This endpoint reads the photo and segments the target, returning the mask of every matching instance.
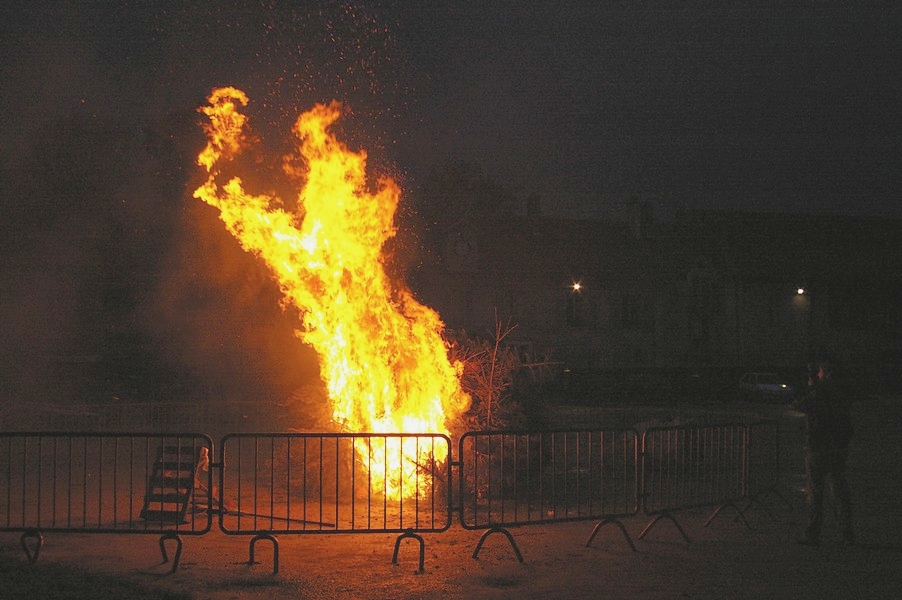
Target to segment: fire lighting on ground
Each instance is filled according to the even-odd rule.
[[[244,249],[260,257],[274,274],[286,301],[301,309],[300,339],[317,350],[335,421],[346,431],[381,433],[448,433],[448,424],[468,409],[471,398],[460,387],[460,364],[451,364],[441,332],[444,327],[437,312],[417,301],[406,287],[389,279],[383,265],[382,246],[395,233],[394,216],[400,197],[400,187],[390,178],[380,178],[371,194],[367,184],[365,151],[351,151],[328,130],[342,116],[339,103],[318,104],[298,118],[293,129],[297,153],[282,158],[283,171],[298,186],[297,211],[287,211],[283,199],[271,194],[256,195],[247,191],[240,176],[226,176],[223,171],[235,169],[234,159],[249,145],[248,117],[241,112],[249,100],[242,91],[231,87],[215,89],[200,111],[210,119],[204,126],[208,141],[197,160],[209,175],[193,195],[218,209],[222,220]],[[398,438],[389,438],[388,447],[375,450],[364,441],[357,448],[363,465],[370,465],[372,480],[386,481],[384,492],[393,497],[409,497],[422,492],[414,485],[416,469],[426,461],[444,461],[446,456],[431,456],[432,448],[412,443],[409,448],[390,447]],[[374,465],[387,466],[387,473],[373,473]]]

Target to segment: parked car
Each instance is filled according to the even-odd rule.
[[[776,373],[770,372],[750,372],[745,374],[740,378],[739,385],[740,396],[743,400],[750,401],[781,402],[789,403],[796,392],[794,386]]]

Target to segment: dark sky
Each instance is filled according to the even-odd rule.
[[[430,20],[455,23],[438,37],[437,60],[424,63],[434,76],[427,113],[438,128],[438,148],[452,141],[459,151],[471,150],[504,180],[527,193],[534,184],[549,201],[559,189],[564,200],[605,202],[633,192],[696,207],[882,212],[899,215],[900,104],[900,11],[854,10],[852,2],[834,10],[824,3],[786,9],[749,9],[744,2],[706,3],[707,10],[661,9],[665,3],[622,3],[626,8],[611,8],[609,2],[586,2],[569,9],[497,10],[488,15],[474,8],[451,19],[447,10]]]
[[[372,171],[395,175],[405,190],[416,190],[433,167],[456,161],[475,163],[520,200],[538,193],[548,214],[572,217],[620,217],[631,195],[653,201],[662,218],[678,207],[852,214],[902,218],[899,200],[902,115],[901,7],[893,3],[869,10],[863,3],[789,2],[765,9],[727,0],[689,9],[681,2],[526,2],[471,0],[278,2],[274,0],[164,0],[121,2],[6,0],[0,8],[0,318],[0,394],[14,399],[169,394],[147,388],[171,367],[180,386],[195,379],[209,394],[260,393],[263,381],[291,390],[316,376],[316,358],[293,337],[296,320],[278,310],[279,292],[254,259],[241,251],[209,208],[189,196],[201,175],[193,160],[204,142],[196,110],[214,87],[231,84],[249,93],[251,126],[274,149],[284,145],[296,116],[316,102],[340,100],[350,109],[336,131],[351,147],[368,149]],[[79,376],[94,392],[77,393]]]
[[[415,186],[434,163],[459,159],[477,161],[492,178],[522,197],[539,192],[546,209],[570,216],[610,214],[632,193],[655,200],[665,212],[675,207],[805,211],[899,217],[902,98],[902,8],[893,3],[790,2],[757,9],[757,3],[725,1],[689,8],[677,2],[495,2],[473,1],[386,2],[160,1],[147,2],[6,2],[2,14],[2,158],[5,171],[21,172],[23,156],[53,120],[78,114],[99,125],[111,122],[139,133],[145,121],[192,111],[216,85],[236,85],[250,94],[259,129],[284,136],[297,113],[316,101],[341,99],[354,111],[344,125],[350,144],[369,149],[373,162],[390,165],[406,186]]]

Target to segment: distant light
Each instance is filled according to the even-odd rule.
[[[806,291],[804,288],[800,287],[797,290],[797,295],[804,295]]]
[[[579,282],[574,282],[571,287],[572,287],[573,292],[577,293],[581,291],[582,287],[581,283]]]

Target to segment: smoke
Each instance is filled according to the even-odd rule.
[[[69,227],[58,227],[34,240],[35,247],[20,254],[13,260],[7,255],[8,264],[4,265],[2,283],[3,294],[0,303],[0,320],[3,324],[3,342],[1,359],[2,388],[6,401],[42,398],[47,401],[64,391],[47,384],[66,353],[64,349],[71,346],[77,328],[80,287],[78,268],[85,258],[78,256],[67,242],[67,237],[73,233]],[[88,353],[82,355],[82,360],[88,360]]]
[[[175,366],[183,368],[203,382],[202,392],[212,400],[269,399],[284,400],[297,388],[319,380],[317,356],[294,335],[300,322],[295,311],[281,306],[281,293],[265,267],[253,256],[244,252],[218,219],[215,210],[192,198],[185,198],[184,219],[173,237],[169,254],[163,262],[158,288],[148,309],[146,327],[153,333],[161,353]]]
[[[243,397],[282,396],[319,378],[316,356],[296,339],[297,315],[280,308],[281,296],[263,266],[237,246],[210,208],[191,198],[194,159],[203,142],[195,111],[212,88],[224,84],[240,86],[257,99],[255,131],[278,147],[297,115],[317,102],[339,99],[354,112],[342,120],[341,139],[371,152],[370,164],[391,170],[392,127],[407,109],[402,59],[396,48],[391,28],[374,9],[352,1],[281,4],[256,0],[240,0],[223,7],[189,1],[115,6],[90,3],[6,6],[0,24],[4,85],[0,90],[0,113],[6,126],[0,141],[0,266],[0,321],[5,335],[0,348],[3,394],[8,400],[90,401],[111,399],[177,399],[190,396]]]

